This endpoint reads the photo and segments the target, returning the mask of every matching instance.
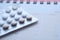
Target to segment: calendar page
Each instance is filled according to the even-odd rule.
[[[0,15],[0,18],[1,20],[0,20],[0,36],[6,35],[7,34],[11,32],[24,27],[31,24],[36,23],[36,22],[41,20],[43,22],[39,24],[40,25],[40,24],[45,26],[39,26],[44,28],[46,26],[46,29],[48,27],[48,30],[51,25],[51,28],[55,30],[56,29],[58,33],[57,35],[60,35],[59,31],[60,33],[59,28],[60,28],[60,25],[59,24],[60,24],[60,0],[0,0],[0,13],[1,15]],[[33,16],[29,14],[31,14],[34,13],[35,16],[40,16],[36,18]],[[41,31],[45,29],[41,29]],[[10,14],[11,11],[13,12]],[[55,32],[51,30],[52,32]],[[26,13],[27,15],[25,15]],[[40,17],[42,18],[40,19]],[[20,18],[22,19],[20,20]],[[56,21],[58,21],[57,23]],[[52,26],[55,26],[55,27]],[[17,13],[17,12],[19,12]],[[8,15],[6,16],[6,15]],[[16,17],[15,16],[16,15]],[[26,17],[26,16],[28,16]],[[13,19],[11,20],[11,19]],[[27,22],[25,23],[25,22]],[[59,26],[57,27],[57,26]],[[18,10],[17,9],[18,9]],[[22,14],[23,14],[23,15]],[[20,15],[20,16],[19,16]],[[10,19],[10,20],[9,19]],[[55,25],[56,24],[56,25]],[[55,28],[56,27],[56,28]],[[55,29],[54,28],[55,28]],[[57,28],[57,29],[56,29]],[[46,30],[45,31],[46,31]],[[48,32],[48,31],[47,32]]]

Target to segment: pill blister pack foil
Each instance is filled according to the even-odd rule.
[[[2,36],[9,33],[14,31],[23,27],[27,27],[26,26],[36,22],[38,21],[38,19],[34,17],[24,10],[23,8],[15,6],[11,6],[2,10],[0,10],[0,36]]]

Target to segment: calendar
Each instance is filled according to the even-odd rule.
[[[25,27],[34,23],[38,22],[38,18],[35,17],[33,16],[29,12],[32,12],[33,11],[35,12],[37,11],[38,12],[39,11],[39,12],[44,12],[45,13],[45,12],[48,13],[50,11],[51,13],[54,13],[55,12],[56,15],[56,12],[59,14],[60,13],[60,11],[56,11],[59,10],[59,8],[60,6],[59,5],[60,0],[0,0],[0,36],[6,35],[7,34],[16,30],[23,28],[23,27]],[[29,10],[32,10],[28,12],[27,8],[29,7]],[[37,6],[39,6],[37,7]],[[55,8],[57,8],[55,9]],[[35,10],[35,9],[37,9]],[[25,8],[24,7],[25,7]],[[32,8],[33,8],[33,9]],[[26,9],[26,10],[25,10]],[[27,11],[26,10],[27,10]],[[47,11],[48,11],[48,12]]]

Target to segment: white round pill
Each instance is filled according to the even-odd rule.
[[[17,21],[18,21],[20,17],[16,16],[15,19]]]
[[[22,17],[25,18],[28,16],[25,14],[23,14]]]
[[[3,20],[7,20],[8,17],[7,16],[3,16],[2,18]]]
[[[13,10],[17,10],[18,8],[15,6],[12,7]]]
[[[11,15],[10,13],[10,17],[14,17],[16,15],[12,13]]]
[[[22,14],[22,11],[18,11],[17,14],[20,15]]]
[[[12,19],[10,19],[6,21],[8,22],[6,23],[10,24],[12,21]]]
[[[10,13],[11,11],[12,10],[8,9],[7,8],[6,13]]]

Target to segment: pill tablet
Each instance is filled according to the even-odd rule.
[[[29,15],[27,18],[27,21],[31,21],[32,19],[31,15],[30,17]]]
[[[16,22],[12,22],[11,25],[13,27],[17,26],[17,23]]]
[[[11,8],[14,10],[17,10],[18,8],[16,6]]]
[[[22,11],[18,11],[17,14],[20,15],[22,14]]]
[[[3,16],[2,18],[3,20],[7,20],[8,17],[7,16]]]
[[[16,14],[9,14],[11,15],[9,16],[13,18],[15,15]]]
[[[16,15],[15,20],[18,21],[19,21],[20,17],[17,17]]]
[[[8,22],[7,23],[9,24],[13,21],[10,19],[6,21]]]
[[[24,14],[23,13],[22,18],[26,18],[27,16],[28,15]]]
[[[6,13],[10,13],[11,11],[12,10],[8,9],[7,8]]]
[[[22,24],[26,21],[24,19],[20,19],[19,22],[21,24]]]
[[[10,27],[6,24],[4,24],[3,27],[4,30],[6,30]]]

